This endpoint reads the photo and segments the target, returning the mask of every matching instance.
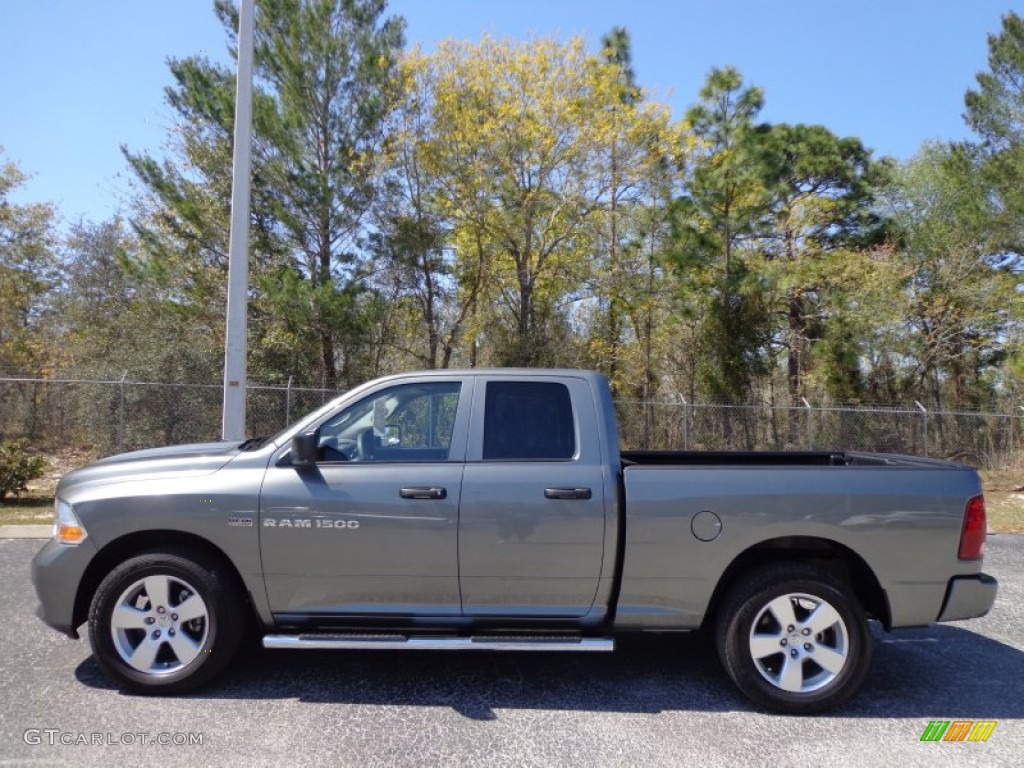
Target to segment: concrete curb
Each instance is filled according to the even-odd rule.
[[[49,538],[52,534],[52,525],[0,525],[0,539],[42,539]]]

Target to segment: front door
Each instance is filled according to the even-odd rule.
[[[283,456],[269,467],[260,498],[260,534],[265,582],[272,611],[278,616],[345,615],[458,615],[460,611],[457,552],[458,517],[471,380],[427,380],[389,386],[371,393],[326,418],[318,428],[320,460],[314,467],[295,467]]]
[[[584,617],[593,606],[602,570],[606,526],[603,471],[592,405],[593,397],[581,379],[519,381],[497,378],[477,384],[485,386],[484,399],[474,407],[473,436],[463,481],[459,544],[463,614],[477,616]],[[482,439],[476,439],[482,421]]]

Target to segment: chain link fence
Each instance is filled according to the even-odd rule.
[[[990,469],[1009,460],[1024,444],[1024,414],[926,410],[922,406],[894,407],[732,405],[621,400],[616,402],[622,447],[636,449],[727,450],[858,450],[949,458]],[[25,438],[38,450],[74,449],[104,455],[146,447],[220,439],[222,388],[219,384],[181,384],[131,381],[126,377],[120,380],[94,381],[63,379],[0,378],[0,440]],[[247,390],[247,435],[271,435],[340,393],[333,390],[289,386],[250,385]]]
[[[952,459],[983,468],[992,468],[1005,463],[1024,446],[1024,413],[1002,413],[963,411],[930,411],[921,406],[816,406],[807,403],[804,407],[651,402],[620,400],[616,402],[622,445],[632,448],[699,450],[822,450],[882,452]]]
[[[71,448],[104,455],[146,447],[219,440],[221,432],[222,386],[218,384],[179,384],[123,380],[95,381],[59,379],[0,378],[0,439],[28,439],[34,447],[44,450]],[[333,390],[282,386],[249,385],[247,389],[247,435],[272,435],[340,393]]]

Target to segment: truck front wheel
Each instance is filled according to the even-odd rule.
[[[731,593],[719,615],[716,631],[716,646],[724,667],[737,686],[754,702],[766,708],[794,714],[807,714],[837,707],[854,695],[864,681],[870,664],[871,644],[867,621],[862,608],[843,583],[824,571],[797,563],[769,566],[754,573]]]
[[[89,636],[94,653],[103,670],[123,688],[140,693],[155,694],[176,694],[191,690],[205,683],[225,667],[237,649],[245,624],[239,591],[233,574],[216,561],[193,552],[147,552],[123,562],[102,581],[93,598],[89,618]]]

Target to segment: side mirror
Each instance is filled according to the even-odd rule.
[[[311,466],[315,464],[319,457],[318,433],[314,431],[296,435],[292,438],[291,453],[291,464],[297,466]]]

